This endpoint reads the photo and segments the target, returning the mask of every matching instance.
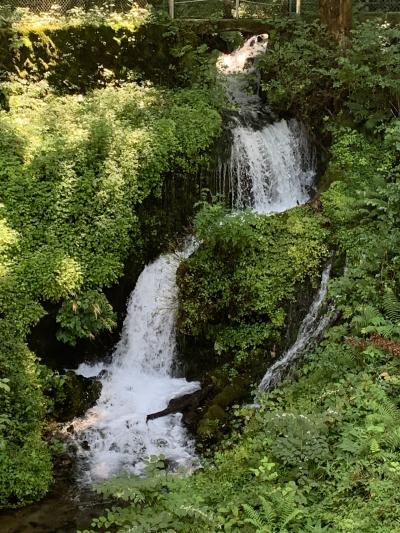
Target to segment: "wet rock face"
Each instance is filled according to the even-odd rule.
[[[66,422],[72,420],[73,418],[83,416],[88,409],[94,406],[101,393],[101,383],[95,378],[88,378],[77,375],[73,371],[68,371],[65,375],[65,380],[62,389],[56,397],[54,405],[54,416],[57,421],[62,422]]]

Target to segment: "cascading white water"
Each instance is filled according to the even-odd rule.
[[[288,121],[282,120],[257,130],[248,126],[238,125],[233,129],[233,142],[231,156],[228,169],[231,186],[233,206],[240,209],[251,208],[259,213],[279,212],[304,203],[310,199],[315,176],[315,165],[313,153],[304,130],[295,120]]]
[[[330,262],[323,271],[319,290],[307,314],[301,323],[296,340],[292,346],[283,354],[283,356],[270,367],[264,376],[259,386],[260,391],[269,391],[279,383],[292,364],[304,351],[314,339],[324,332],[332,319],[333,313],[332,306],[327,312],[321,313],[327,293],[331,267]]]
[[[84,418],[74,420],[75,439],[80,447],[79,456],[87,461],[89,470],[88,479],[103,479],[121,470],[140,472],[143,466],[143,461],[147,456],[162,454],[174,464],[189,464],[194,458],[193,447],[181,422],[181,414],[174,414],[146,422],[146,415],[165,409],[172,398],[197,390],[200,384],[171,376],[171,371],[176,348],[175,330],[177,295],[176,272],[181,260],[188,256],[193,249],[192,245],[182,253],[163,255],[144,269],[129,300],[127,314],[120,342],[117,346],[111,364],[91,367],[85,363],[76,372],[87,376],[100,374],[102,386],[101,395],[95,407],[89,410]]]
[[[257,59],[267,50],[268,36],[264,34],[247,40],[243,47],[231,54],[222,56],[218,63],[219,70],[224,76],[224,82],[228,96],[236,108],[231,131],[233,140],[230,157],[220,167],[219,183],[224,185],[228,182],[233,208],[238,209],[250,208],[259,213],[279,212],[307,202],[311,198],[316,171],[315,152],[309,140],[305,128],[295,120],[283,120],[266,124],[265,107],[249,82],[252,78],[257,80]]]

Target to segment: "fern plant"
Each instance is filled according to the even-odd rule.
[[[382,298],[382,304],[383,314],[375,307],[371,305],[364,305],[359,307],[357,314],[352,318],[351,325],[355,334],[376,334],[381,335],[386,338],[400,338],[400,301],[391,289],[387,289]]]
[[[397,297],[392,290],[387,289],[383,297],[383,307],[386,315],[390,321],[398,326],[400,325],[400,302]]]
[[[254,526],[256,533],[288,533],[288,527],[298,521],[302,515],[303,511],[296,501],[296,487],[292,485],[288,485],[283,488],[273,491],[267,498],[263,496],[259,497],[260,504],[257,509],[247,504],[243,504],[245,516],[244,522]]]

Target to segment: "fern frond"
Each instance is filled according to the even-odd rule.
[[[246,518],[244,520],[245,523],[248,523],[256,527],[257,529],[266,533],[272,533],[272,528],[267,528],[267,524],[265,523],[261,513],[249,505],[243,503],[243,510],[244,508]]]
[[[392,451],[397,451],[400,447],[400,428],[396,428],[392,431],[391,431],[389,435],[387,436],[386,441],[389,447]]]
[[[372,325],[376,326],[384,323],[384,319],[382,322],[382,317],[379,312],[374,306],[366,305],[361,307],[357,310],[359,314],[353,317],[351,324],[358,334],[360,332],[364,329]]]
[[[387,398],[383,398],[377,408],[378,412],[385,418],[386,425],[391,427],[395,426],[396,427],[400,425],[400,410],[392,401]]]
[[[387,317],[388,317],[390,321],[396,324],[400,323],[400,303],[397,297],[392,290],[387,290],[383,297],[383,308]]]
[[[276,513],[271,503],[268,501],[262,496],[260,496],[260,498],[264,520],[263,521],[265,525],[270,525],[271,527],[274,523],[276,519]]]
[[[295,516],[300,512],[297,508],[295,500],[295,495],[293,491],[285,494],[279,493],[275,493],[274,498],[276,504],[277,514],[279,517],[279,525],[283,528],[292,521]]]

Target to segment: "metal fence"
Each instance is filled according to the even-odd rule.
[[[0,0],[0,10],[9,8],[13,10],[17,8],[24,8],[36,13],[47,12],[51,11],[55,9],[63,13],[75,8],[80,8],[86,11],[94,8],[99,7],[111,12],[116,11],[127,11],[132,7],[133,0],[56,0]],[[146,7],[149,3],[145,0],[135,0],[134,3],[138,4],[142,7]]]
[[[215,18],[234,17],[239,11],[241,17],[262,18],[283,14],[295,13],[299,0],[240,0],[239,5],[237,0],[174,0],[173,12],[174,18]],[[121,12],[129,10],[133,2],[143,7],[150,4],[162,10],[171,12],[171,0],[0,0],[0,9],[5,8],[13,9],[18,8],[26,8],[35,13],[48,12],[57,9],[60,13],[65,13],[74,8],[80,8],[86,11],[99,7],[111,12],[116,11]],[[316,10],[318,0],[301,0],[302,12],[309,13]]]
[[[318,8],[318,0],[211,0],[168,0],[169,6],[169,11],[171,18],[246,18],[268,18],[272,16],[281,15],[300,14],[300,11],[303,15],[312,14],[317,14]]]
[[[108,11],[128,11],[133,3],[139,4],[142,8],[150,4],[167,12],[169,0],[0,0],[0,9],[5,8],[27,8],[34,12],[47,12],[52,10],[56,5],[58,10],[64,13],[74,8],[80,8],[86,11],[96,7],[100,7]],[[237,0],[174,0],[174,17],[179,18],[223,18],[228,14],[234,17],[238,9]],[[298,0],[240,0],[239,7],[239,13],[241,17],[250,17],[263,18],[281,14],[295,14]],[[400,0],[353,0],[353,5],[359,10],[367,12],[400,12]],[[305,16],[316,15],[318,11],[318,0],[301,0],[301,13]]]
[[[360,8],[365,11],[374,12],[400,12],[400,0],[360,0],[354,3]]]

